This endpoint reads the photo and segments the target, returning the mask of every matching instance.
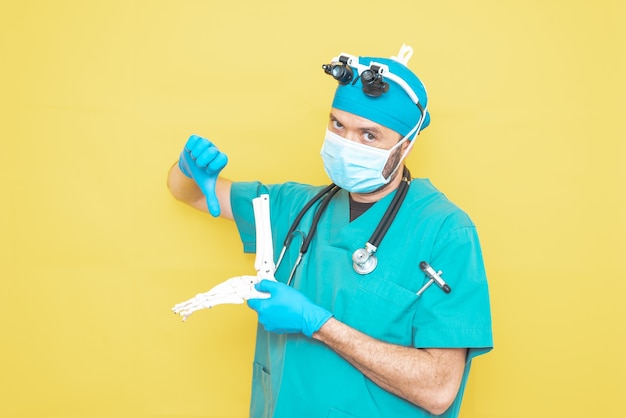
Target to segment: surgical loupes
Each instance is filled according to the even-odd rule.
[[[246,275],[233,277],[217,285],[207,292],[201,293],[186,301],[175,305],[172,309],[174,313],[181,315],[184,321],[194,312],[201,309],[208,309],[221,304],[241,304],[246,300],[253,298],[268,298],[270,294],[257,291],[254,286],[263,279],[275,280],[274,275],[275,267],[273,259],[273,244],[270,221],[269,195],[263,194],[253,200],[256,235],[256,249],[255,268],[257,272],[256,276]]]

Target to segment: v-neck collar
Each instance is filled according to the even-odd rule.
[[[355,220],[365,213],[369,209],[377,202],[359,202],[353,199],[350,194],[348,194],[349,210],[351,222]]]
[[[397,190],[389,194],[376,202],[360,216],[350,223],[349,195],[345,190],[341,190],[333,199],[327,210],[328,214],[331,218],[331,227],[324,231],[325,235],[324,239],[328,240],[329,245],[350,249],[356,245],[356,248],[365,244],[370,238],[383,216]]]

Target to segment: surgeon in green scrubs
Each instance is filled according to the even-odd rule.
[[[449,200],[426,179],[412,179],[404,162],[420,132],[429,125],[428,99],[423,83],[407,66],[413,49],[403,45],[398,55],[391,58],[359,57],[342,54],[323,67],[329,81],[338,83],[320,153],[327,175],[339,188],[313,204],[297,224],[292,240],[274,275],[278,282],[261,281],[256,288],[271,295],[268,299],[250,299],[247,304],[258,313],[259,322],[254,363],[250,417],[262,417],[457,417],[473,358],[492,349],[492,339],[489,294],[480,245],[475,226],[467,214]],[[228,159],[210,140],[194,135],[188,139],[178,161],[169,172],[168,185],[174,197],[202,211],[234,220],[246,252],[255,252],[255,232],[252,200],[261,193],[269,193],[274,254],[278,254],[300,210],[325,187],[294,183],[265,185],[259,182],[233,182],[219,176]],[[377,262],[374,269],[357,268],[354,250],[365,249]],[[381,223],[389,226],[374,248],[364,246]],[[435,283],[420,264],[425,261],[438,274]],[[300,262],[301,245],[306,237],[312,238]],[[390,206],[398,209],[391,217],[388,212]]]

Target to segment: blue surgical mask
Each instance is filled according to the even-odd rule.
[[[405,137],[393,147],[388,150],[381,149],[348,140],[327,129],[321,152],[325,170],[330,179],[337,185],[346,191],[358,193],[368,193],[374,191],[388,183],[411,147],[409,146],[397,165],[387,177],[383,177],[383,170],[390,156],[409,136]]]

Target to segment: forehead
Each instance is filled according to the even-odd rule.
[[[385,136],[396,137],[401,137],[401,135],[395,131],[382,125],[352,113],[337,109],[338,108],[331,108],[330,117],[335,119],[338,121],[348,129],[371,130],[378,131]]]

